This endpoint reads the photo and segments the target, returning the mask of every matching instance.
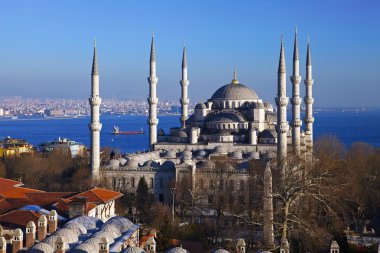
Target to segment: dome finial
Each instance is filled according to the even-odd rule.
[[[239,83],[236,77],[236,67],[234,67],[234,76],[232,81],[230,82],[233,84],[238,84]]]

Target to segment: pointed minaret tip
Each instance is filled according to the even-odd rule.
[[[284,41],[283,34],[281,34],[281,40],[280,57],[279,62],[278,73],[281,73],[286,72],[285,61],[284,45]]]
[[[94,47],[96,47],[96,38],[94,38]]]
[[[236,67],[234,67],[233,81],[232,79],[231,83],[234,84],[238,84],[239,83],[236,76]]]
[[[297,27],[295,27],[295,31],[294,44],[293,59],[294,60],[299,60],[298,44],[298,38]]]
[[[155,62],[156,60],[155,52],[154,41],[154,31],[152,31],[152,34],[151,47],[150,62]]]
[[[94,40],[94,50],[93,57],[92,72],[92,76],[98,75],[98,64],[97,59],[96,44],[96,40]]]
[[[182,66],[183,70],[185,68],[187,68],[187,64],[186,53],[186,47],[184,44],[183,51]]]
[[[307,54],[306,65],[311,65],[311,60],[310,45],[310,39],[308,34],[308,39],[307,50]]]

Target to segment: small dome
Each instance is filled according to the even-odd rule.
[[[127,248],[123,251],[121,252],[124,253],[145,253],[147,252],[139,247],[129,247]]]
[[[75,249],[70,251],[70,252],[77,253],[94,253],[98,252],[94,246],[90,244],[84,243],[82,243],[80,244],[74,248]]]
[[[86,228],[87,230],[96,228],[102,225],[104,223],[99,219],[94,217],[88,216],[80,216],[68,222],[69,223],[74,223],[74,222],[79,224]]]
[[[197,103],[197,106],[196,104],[195,109],[207,109],[206,105],[205,104],[200,102],[201,103]]]
[[[115,159],[111,159],[109,162],[109,165],[112,167],[119,167],[120,163],[119,160]]]
[[[111,224],[106,224],[108,223],[104,224],[101,228],[100,231],[106,232],[112,235],[114,239],[120,236],[121,235],[120,230],[120,229],[115,226]]]
[[[259,133],[259,138],[277,138],[277,133],[275,129],[267,129],[263,130],[263,131]]]
[[[125,158],[119,158],[118,160],[121,165],[124,166],[127,161]]]
[[[203,157],[205,157],[207,154],[207,152],[203,150],[199,150],[196,154],[196,156]]]
[[[138,166],[138,160],[137,162],[136,158],[132,158],[128,160],[126,164],[126,166],[133,168],[137,168]]]
[[[176,152],[173,150],[168,150],[167,152],[166,150],[165,157],[168,158],[176,158]]]
[[[83,243],[91,245],[94,248],[96,252],[99,252],[99,249],[100,239],[96,238],[90,238]]]
[[[190,253],[190,252],[186,250],[181,247],[177,247],[170,249],[164,253]]]
[[[70,223],[66,223],[63,227],[71,230],[77,234],[79,236],[81,234],[87,234],[87,229],[82,225],[78,223],[74,222]]]
[[[187,133],[183,130],[179,130],[181,131],[178,131],[178,137],[187,138],[188,137]]]
[[[183,157],[186,159],[191,159],[192,157],[192,152],[188,150],[185,150],[183,153]]]
[[[218,146],[214,148],[214,153],[220,154],[224,154],[227,153],[227,148],[223,146],[219,146],[221,145]]]
[[[223,249],[220,249],[212,251],[212,253],[231,253],[228,251]]]
[[[242,84],[238,83],[236,84],[228,84],[223,86],[216,91],[212,96],[210,100],[257,100],[259,99],[256,93],[251,89]]]
[[[268,102],[264,102],[264,107],[268,110],[273,110],[273,108],[272,104],[271,104]]]
[[[95,233],[92,237],[93,238],[99,239],[106,238],[109,240],[110,244],[114,243],[114,239],[112,235],[113,234],[111,234],[107,232],[101,231],[99,231]]]
[[[118,228],[121,233],[122,233],[126,232],[129,228],[129,227],[133,225],[133,223],[128,219],[124,217],[118,216],[114,216],[116,217],[113,217],[106,222],[106,224],[109,224],[114,226]]]
[[[160,165],[156,162],[151,160],[146,161],[143,165],[143,166],[152,167],[157,167]]]
[[[233,151],[231,154],[231,158],[234,159],[243,159],[243,156],[241,151]]]
[[[48,244],[42,242],[37,244],[36,244],[33,246],[28,250],[26,251],[29,253],[54,253],[54,248]]]
[[[78,241],[78,235],[76,233],[69,229],[65,228],[62,228],[58,230],[52,235],[56,236],[60,236],[65,238],[68,244],[69,243],[73,243],[77,241]]]

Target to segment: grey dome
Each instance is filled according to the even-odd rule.
[[[101,241],[99,240],[101,239],[95,238],[91,238],[87,240],[83,243],[91,245],[95,250],[97,253],[99,250],[99,245]]]
[[[122,234],[123,233],[130,229],[128,228],[134,224],[128,219],[124,217],[118,216],[114,216],[116,217],[113,217],[106,222],[106,224],[109,224],[114,226],[118,228]]]
[[[207,109],[205,104],[203,103],[198,103],[195,107],[195,109]]]
[[[33,246],[28,250],[26,251],[29,253],[54,253],[54,248],[48,244],[46,243],[41,242],[41,243],[36,244]]]
[[[59,237],[54,235],[52,235],[43,240],[43,243],[45,243],[49,245],[54,248],[56,242]]]
[[[191,159],[192,157],[192,152],[188,150],[185,150],[183,153],[183,157],[186,159]]]
[[[121,235],[120,230],[119,228],[118,228],[114,225],[106,223],[106,224],[103,225],[100,231],[109,233],[110,234],[115,238],[119,237]]]
[[[78,235],[73,231],[69,229],[65,228],[62,228],[58,230],[52,235],[57,236],[59,236],[64,237],[67,243],[72,243],[78,241]]]
[[[207,154],[207,152],[203,150],[200,150],[195,154],[199,157],[205,157]]]
[[[119,160],[113,159],[112,158],[109,162],[109,165],[112,167],[119,167],[120,163]]]
[[[87,234],[87,230],[84,226],[80,224],[75,222],[70,222],[72,223],[66,223],[63,227],[71,230],[77,234],[78,235],[83,234]]]
[[[242,152],[240,151],[233,151],[231,154],[231,158],[234,159],[243,159]]]
[[[138,167],[138,160],[137,162],[136,158],[132,158],[128,160],[126,164],[128,167],[132,167],[134,168]]]
[[[211,122],[245,122],[246,120],[240,115],[236,113],[232,112],[222,112],[224,111],[210,115],[206,121]]]
[[[74,222],[79,224],[86,228],[87,230],[89,229],[93,229],[98,227],[102,225],[103,223],[101,220],[95,217],[87,216],[80,216],[68,222],[69,224]]]
[[[228,84],[223,86],[216,91],[212,96],[210,100],[257,100],[259,99],[256,93],[251,89],[242,84],[238,83],[240,84]]]
[[[212,253],[231,253],[228,251],[223,249],[220,249],[212,251]]]
[[[110,244],[114,243],[114,239],[112,235],[113,234],[108,233],[110,232],[99,231],[95,233],[92,237],[92,238],[99,239],[99,240],[103,238],[107,238],[109,240]]]
[[[144,166],[153,167],[157,167],[160,165],[156,162],[151,160],[146,161],[143,165]]]
[[[175,158],[176,156],[176,152],[173,150],[169,150],[165,153],[165,157],[168,158]]]
[[[147,252],[139,247],[129,247],[127,248],[123,251],[121,252],[124,253],[145,253]]]
[[[184,138],[188,137],[186,132],[184,130],[180,130],[178,133],[178,137],[180,137]]]
[[[76,246],[74,250],[73,250],[69,252],[80,253],[97,253],[96,249],[93,245],[86,243],[82,243],[77,246]]]
[[[164,253],[188,253],[190,252],[186,250],[181,247],[177,247],[170,249]]]
[[[221,154],[227,153],[227,148],[223,146],[219,146],[221,145],[218,146],[214,148],[214,153]]]

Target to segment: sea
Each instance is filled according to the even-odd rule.
[[[87,146],[90,146],[90,134],[88,126],[90,120],[90,116],[55,118],[48,118],[28,116],[20,116],[16,119],[6,118],[0,118],[0,139],[7,137],[18,138],[24,139],[36,146],[42,143],[55,140],[59,138],[67,138],[81,143]],[[354,142],[366,142],[376,147],[380,147],[380,110],[322,110],[314,112],[315,121],[314,124],[314,139],[318,139],[325,135],[336,135],[348,149]],[[101,146],[111,148],[118,152],[125,153],[132,153],[148,149],[148,142],[149,138],[147,120],[147,116],[137,115],[101,115],[101,121],[103,125],[101,133]],[[170,115],[168,116],[159,116],[159,123],[158,128],[168,132],[170,127],[180,126],[179,115]],[[113,126],[118,126],[121,131],[137,131],[142,129],[145,133],[141,135],[112,135]]]

